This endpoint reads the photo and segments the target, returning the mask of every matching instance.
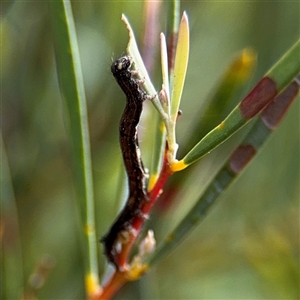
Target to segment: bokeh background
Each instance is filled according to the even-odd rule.
[[[1,83],[2,177],[1,192],[3,247],[2,257],[3,287],[13,287],[19,297],[23,291],[17,279],[21,275],[25,285],[41,259],[53,266],[45,283],[38,293],[38,299],[84,299],[83,260],[80,243],[80,228],[70,153],[70,143],[64,121],[65,111],[59,90],[54,55],[50,10],[47,2],[9,1],[1,3]],[[299,100],[294,103],[287,116],[266,146],[245,172],[225,194],[199,227],[174,251],[138,282],[129,284],[117,294],[118,299],[299,299]],[[125,180],[118,141],[118,122],[124,106],[124,97],[110,73],[111,60],[124,54],[128,39],[126,28],[120,19],[122,12],[128,17],[143,52],[152,51],[151,77],[158,90],[161,83],[158,51],[159,31],[166,32],[170,2],[158,2],[160,12],[157,16],[156,46],[150,49],[144,48],[145,3],[141,1],[74,1],[72,5],[81,56],[88,110],[96,204],[97,233],[99,237],[105,233],[116,214],[120,203],[126,196],[120,187]],[[257,68],[244,93],[263,75],[300,36],[300,2],[249,2],[183,1],[180,8],[187,12],[190,21],[191,45],[189,65],[181,107],[183,114],[178,124],[179,156],[185,153],[184,143],[195,121],[201,117],[201,110],[225,69],[238,51],[251,46],[258,54]],[[156,212],[150,221],[158,241],[174,227],[197,198],[236,139],[232,139],[202,161],[170,210]],[[99,243],[100,270],[105,270],[105,260]],[[148,137],[140,136],[141,144]],[[3,288],[2,297],[7,297]]]

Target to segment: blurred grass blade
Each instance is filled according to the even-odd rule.
[[[0,133],[0,150],[1,172],[0,180],[1,194],[1,248],[1,277],[0,281],[1,287],[1,299],[19,299],[21,293],[24,289],[23,284],[23,268],[21,243],[19,233],[18,217],[16,204],[11,179],[9,167],[1,131]]]
[[[293,101],[296,97],[299,91],[300,77],[296,79],[285,90],[271,101],[262,112],[259,118],[242,142],[235,150],[217,174],[211,183],[206,189],[195,205],[191,208],[189,212],[171,234],[161,243],[153,254],[147,258],[148,268],[177,246],[180,241],[194,228],[201,222],[208,211],[220,196],[234,181],[242,172],[248,164],[255,156],[265,143],[269,136],[278,125],[288,110]]]
[[[50,2],[52,13],[55,48],[55,54],[58,74],[62,96],[65,102],[67,123],[69,126],[73,149],[73,157],[76,185],[77,189],[84,235],[84,248],[86,275],[86,288],[89,295],[97,292],[99,288],[98,272],[97,249],[97,240],[95,232],[94,207],[94,203],[92,173],[90,151],[88,124],[86,103],[82,73],[74,22],[72,14],[70,2],[59,0]]]
[[[182,160],[173,164],[172,169],[174,172],[182,170],[208,153],[220,144],[222,143],[234,133],[247,123],[254,117],[290,82],[295,78],[300,71],[300,59],[299,55],[300,51],[300,39],[266,74],[256,85],[250,92],[233,110],[223,122],[222,122],[204,137]]]

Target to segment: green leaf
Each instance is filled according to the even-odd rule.
[[[145,81],[143,85],[149,94],[150,95],[157,95],[157,94],[156,90],[151,81],[143,61],[135,39],[134,33],[130,25],[130,24],[125,15],[122,15],[122,20],[125,24],[129,33],[129,42],[127,47],[127,51],[131,56],[133,59],[135,67],[138,70],[139,74]],[[159,102],[157,98],[157,96],[155,99]]]
[[[145,262],[149,267],[162,258],[178,245],[185,236],[200,223],[216,201],[220,196],[234,181],[237,177],[241,175],[245,168],[267,141],[273,131],[278,125],[288,110],[291,104],[296,97],[299,91],[300,78],[297,80],[293,81],[285,90],[271,101],[262,112],[260,117],[241,143],[235,150],[219,171],[196,203],[173,231],[169,234],[152,254],[147,258]]]
[[[188,136],[188,141],[183,144],[179,147],[189,149],[194,145],[210,131],[213,127],[217,125],[219,121],[227,115],[231,105],[235,103],[248,82],[249,78],[252,76],[256,61],[256,53],[251,49],[244,49],[235,57],[225,71],[223,75],[216,85],[212,90],[212,95],[205,101],[207,104],[205,109],[201,111],[201,118],[198,119],[192,131]],[[174,190],[180,190],[184,183],[191,179],[192,172],[193,168],[191,167],[184,172],[180,172],[175,176],[172,177],[168,186],[162,195],[163,198],[168,198],[168,192],[174,193]]]
[[[271,78],[275,81],[277,85],[277,89],[280,91],[290,83],[292,79],[296,77],[300,71],[300,38],[283,57],[267,72],[266,76],[270,77]]]
[[[291,82],[300,71],[300,60],[298,59],[300,51],[300,40],[288,51],[286,53],[278,62],[256,85],[250,92],[233,110],[226,119],[211,131],[200,141],[195,146],[182,160],[173,164],[172,168],[173,172],[182,170],[202,157],[229,138],[229,137],[246,124],[262,110],[289,82]],[[282,69],[288,73],[281,72]]]
[[[70,2],[59,0],[50,3],[52,15],[57,70],[62,96],[66,109],[65,117],[69,128],[72,145],[72,156],[74,165],[75,179],[84,235],[84,249],[86,272],[86,286],[88,294],[97,292],[99,283],[98,278],[97,241],[95,232],[94,207],[93,185],[89,137],[87,111],[83,80],[75,27]]]
[[[186,14],[184,11],[180,24],[178,34],[178,38],[176,50],[174,70],[174,74],[172,90],[171,95],[171,118],[173,122],[176,122],[177,116],[184,84],[185,80],[188,62],[189,54],[189,28],[188,19]]]

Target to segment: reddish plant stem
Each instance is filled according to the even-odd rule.
[[[163,190],[163,188],[166,183],[168,179],[173,173],[170,168],[170,166],[167,159],[167,154],[166,156],[167,151],[165,151],[163,166],[161,172],[157,181],[153,189],[148,193],[149,199],[149,201],[142,207],[142,211],[144,215],[149,215],[150,212],[157,199],[158,199]],[[132,224],[139,226],[140,224],[139,219],[138,219]]]
[[[94,298],[92,299],[99,300],[108,300],[112,298],[118,291],[128,280],[128,279],[125,272],[116,271],[113,275],[110,280],[104,288],[102,293],[98,298]]]
[[[148,217],[153,206],[158,198],[162,192],[163,187],[168,179],[173,173],[170,168],[167,158],[166,151],[165,151],[162,170],[161,171],[158,179],[154,187],[148,194],[148,200],[141,208],[141,213],[144,217],[136,216],[133,220],[131,225],[132,227],[132,232],[135,233],[126,244],[123,244],[122,250],[119,255],[118,260],[121,267],[125,270],[127,265],[132,248],[140,232],[145,221]]]
[[[158,179],[154,187],[148,194],[149,200],[142,206],[141,211],[143,215],[148,216],[152,208],[156,201],[159,197],[165,184],[168,179],[173,173],[170,169],[169,164],[167,160],[166,151],[165,152],[163,166]],[[121,271],[116,271],[106,286],[103,287],[103,291],[101,295],[98,300],[106,299],[110,299],[126,282],[130,280],[128,276],[128,268],[122,268]],[[121,252],[118,257],[118,262],[119,260],[121,266],[127,266],[132,248],[141,230],[146,218],[136,217],[131,224],[133,229],[137,233],[127,242],[129,243],[124,244]]]
[[[286,112],[288,108],[299,91],[299,84],[295,80],[287,89],[273,100],[264,110],[261,117],[267,127],[272,130],[276,127]],[[230,169],[236,176],[245,167],[254,156],[256,152],[255,146],[250,144],[240,145],[233,153],[229,161]],[[165,151],[163,166],[158,179],[153,189],[148,193],[149,201],[145,203],[141,210],[143,214],[148,215],[159,196],[168,178],[172,175],[172,171],[170,170]],[[101,296],[91,297],[91,299],[100,300],[109,299],[116,294],[116,293],[126,282],[130,281],[130,277],[128,275],[128,269],[124,269],[123,271],[116,271],[110,280],[104,288]],[[133,228],[135,229],[137,233],[124,247],[121,254],[126,266],[133,245],[141,229],[144,222],[141,218],[135,218],[132,223]]]

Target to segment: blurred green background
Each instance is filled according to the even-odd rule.
[[[13,288],[20,297],[22,291],[17,278],[22,274],[25,285],[41,257],[47,254],[55,261],[55,266],[38,294],[39,299],[84,299],[83,262],[79,236],[80,226],[73,182],[69,139],[64,124],[64,109],[59,90],[54,55],[50,12],[47,2],[1,2],[1,126],[3,142],[1,199],[3,240],[2,265],[4,287]],[[119,299],[299,299],[299,101],[295,101],[286,118],[267,145],[247,170],[226,193],[200,226],[174,251],[138,282],[129,284],[117,294]],[[257,69],[244,95],[300,36],[300,2],[221,2],[183,1],[181,10],[186,10],[190,21],[191,45],[189,65],[181,107],[183,114],[178,124],[178,143],[184,143],[195,121],[201,117],[201,109],[222,74],[236,53],[249,45],[258,52]],[[135,31],[138,42],[143,50],[144,14],[144,1],[120,1],[100,2],[79,1],[72,4],[80,51],[88,106],[96,203],[97,236],[103,236],[116,214],[120,201],[127,197],[123,194],[124,174],[118,141],[118,123],[125,103],[124,97],[110,73],[111,60],[125,53],[128,35],[120,19],[122,12],[126,15]],[[196,199],[236,141],[232,139],[200,162],[192,180],[187,184],[170,211],[157,214],[150,220],[158,240],[173,228]],[[166,32],[166,16],[170,9],[169,2],[162,2],[158,17],[157,44],[160,31]],[[157,89],[161,88],[158,45],[153,54],[154,65],[152,77]],[[102,273],[105,266],[102,248],[99,243],[100,268]],[[18,258],[19,241],[22,249],[22,265]],[[188,150],[182,145],[179,152],[180,157]],[[140,135],[141,145],[148,138]],[[18,223],[15,218],[14,207],[17,211]],[[8,168],[4,162],[7,154]],[[7,297],[3,288],[2,297]]]

